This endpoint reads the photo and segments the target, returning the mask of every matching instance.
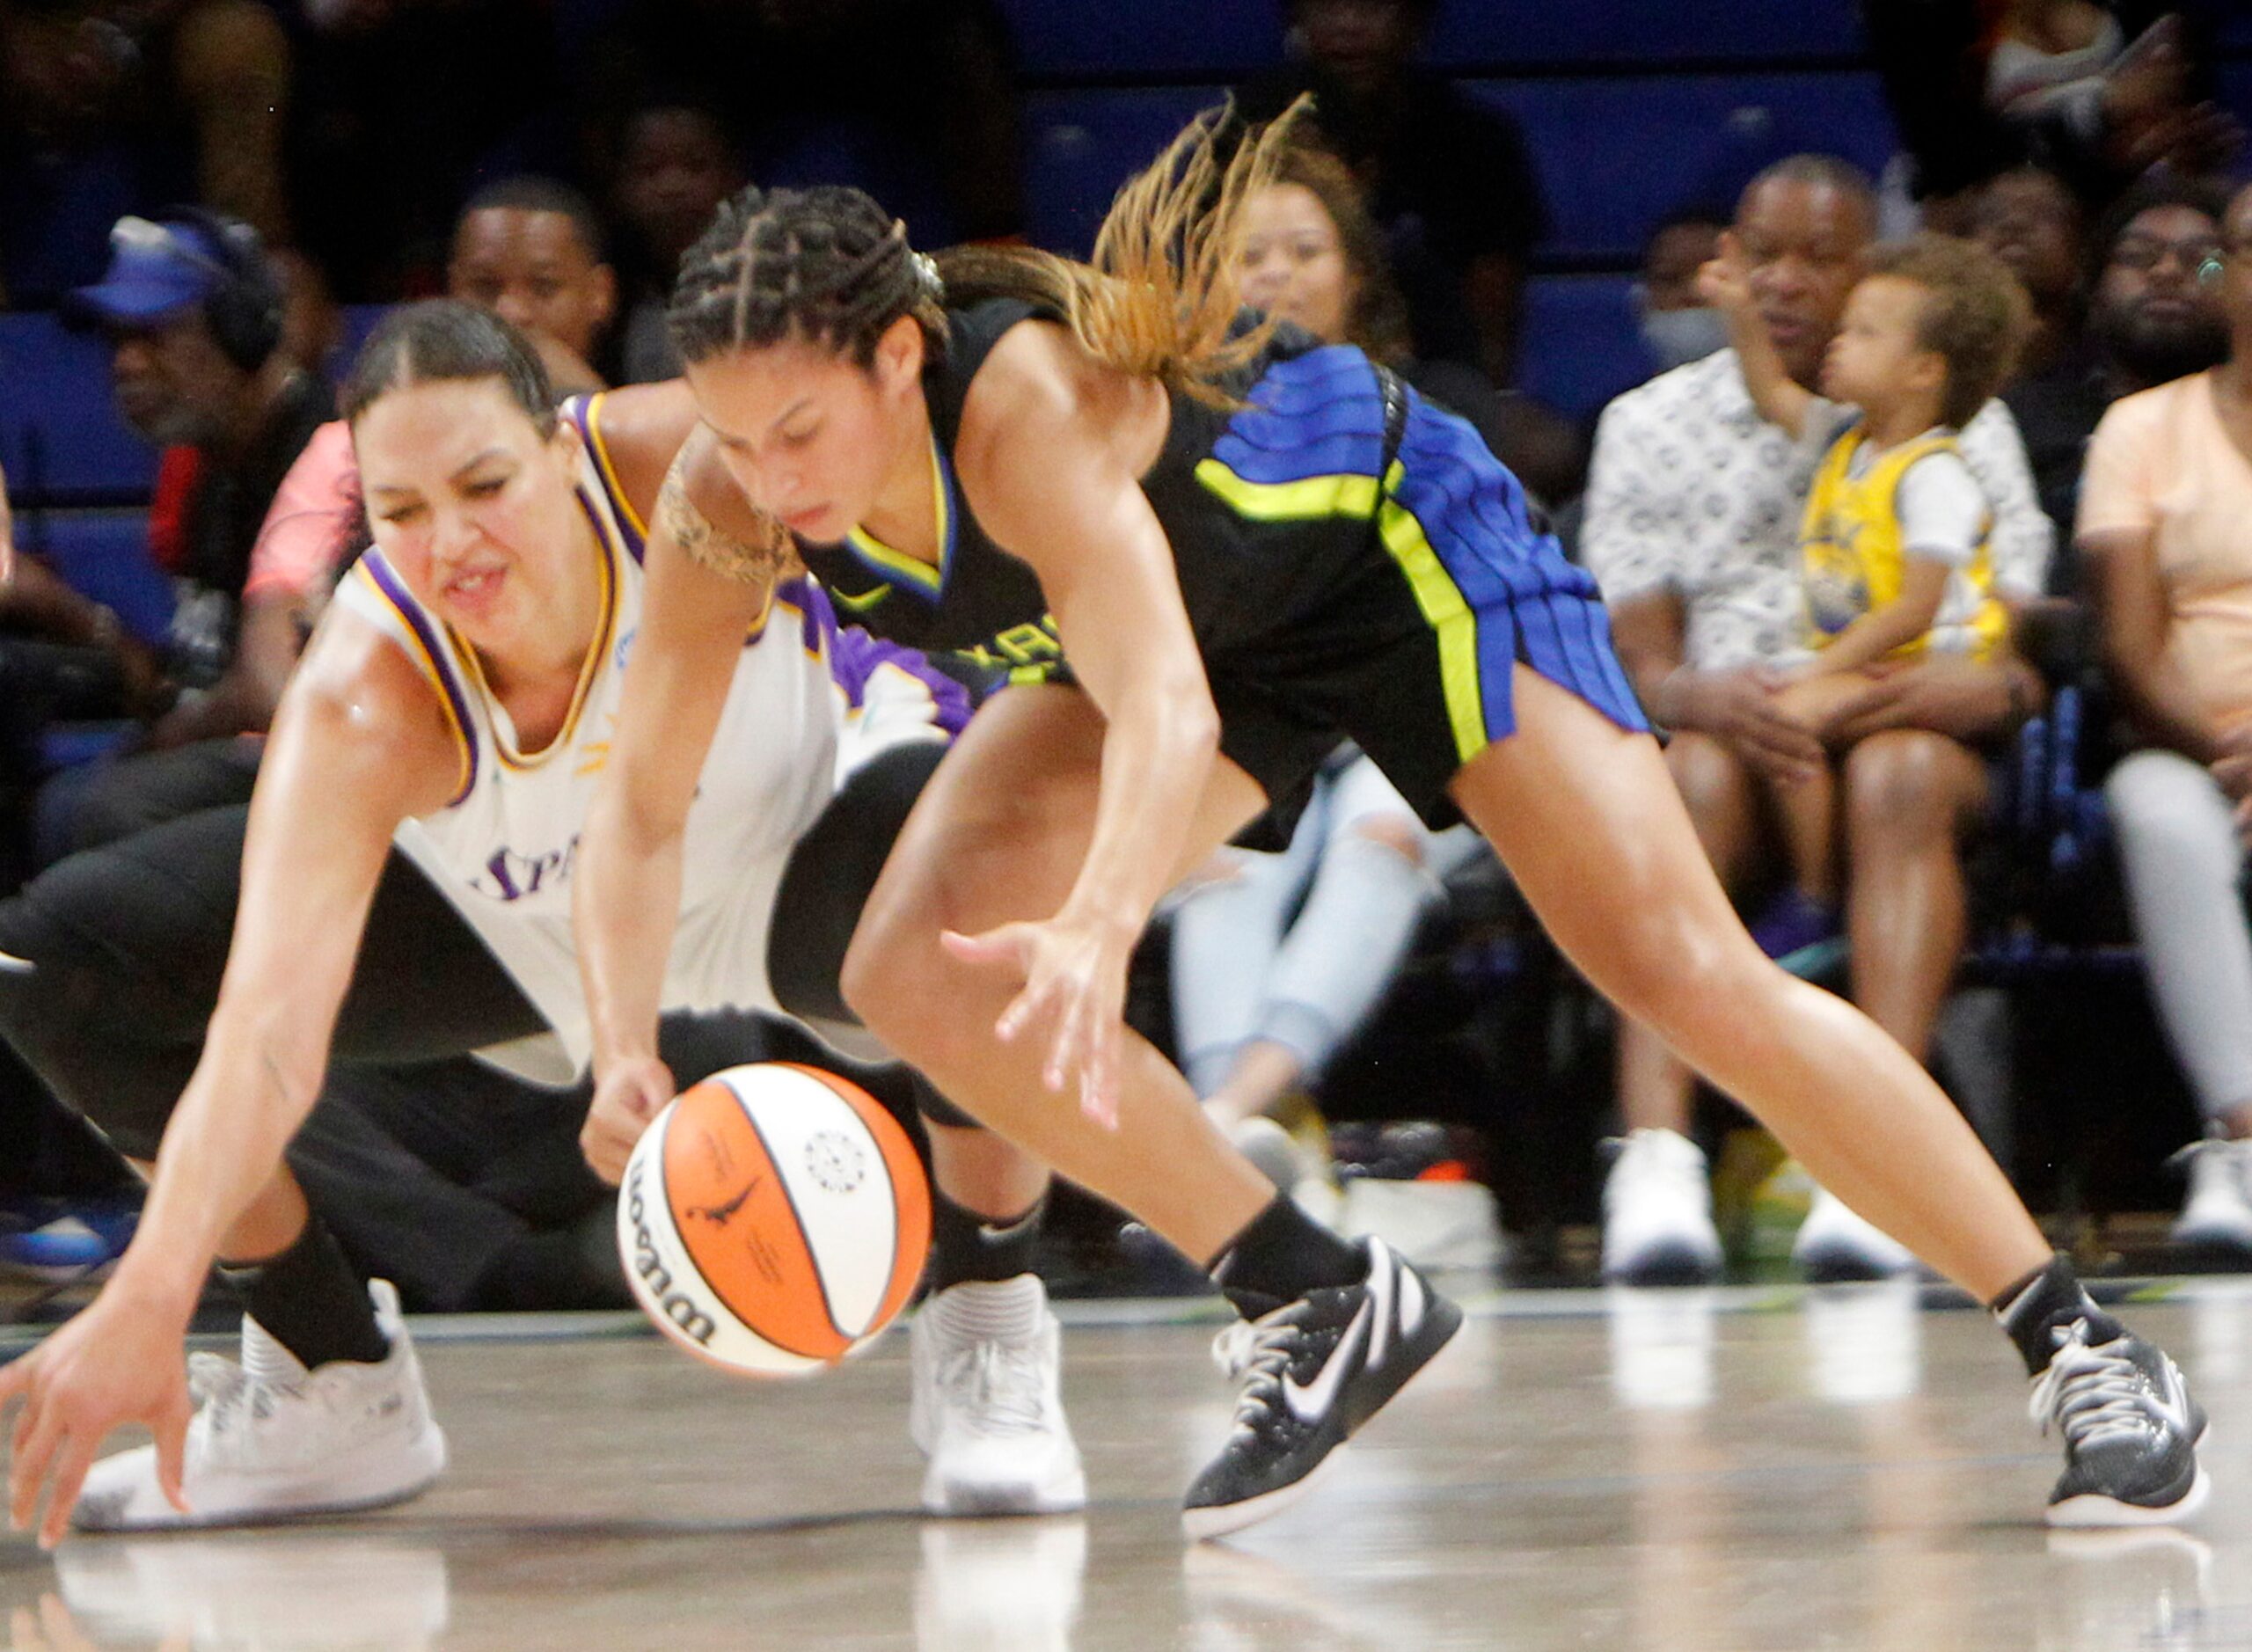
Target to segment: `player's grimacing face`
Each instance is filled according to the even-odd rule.
[[[725,467],[748,498],[796,535],[815,544],[837,543],[871,513],[914,424],[910,400],[921,395],[919,333],[910,353],[903,347],[916,324],[903,317],[884,338],[873,366],[866,368],[824,345],[797,338],[728,351],[687,367],[686,376]]]
[[[481,647],[507,643],[557,602],[578,563],[568,552],[581,542],[573,473],[574,435],[567,422],[545,435],[496,379],[430,380],[386,391],[363,411],[353,428],[355,448],[374,541],[416,597]]]

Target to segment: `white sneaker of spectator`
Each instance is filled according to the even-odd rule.
[[[1641,1285],[1709,1283],[1720,1278],[1722,1263],[1722,1246],[1714,1223],[1706,1156],[1693,1143],[1676,1131],[1638,1128],[1620,1140],[1603,1193],[1602,1273],[1612,1283]]]
[[[1060,1394],[1060,1329],[1038,1276],[1025,1274],[1006,1282],[965,1282],[937,1293],[920,1308],[910,1325],[910,1436],[930,1461],[921,1496],[927,1512],[942,1515],[1051,1514],[1081,1509],[1086,1498],[1083,1466],[1065,1416]]]
[[[2216,1136],[2193,1144],[2173,1157],[2175,1162],[2187,1162],[2189,1193],[2170,1235],[2176,1244],[2252,1254],[2252,1138],[2236,1139]]]
[[[380,1364],[334,1361],[309,1371],[251,1318],[242,1321],[240,1364],[208,1353],[190,1356],[190,1383],[201,1404],[187,1431],[184,1479],[189,1513],[174,1509],[160,1489],[153,1445],[118,1453],[94,1465],[72,1512],[72,1524],[86,1531],[264,1524],[303,1515],[373,1509],[410,1499],[435,1481],[447,1463],[444,1436],[432,1418],[420,1370],[391,1283],[377,1280],[369,1286],[378,1325],[390,1341],[391,1353]]]
[[[1912,1273],[1919,1267],[1914,1254],[1849,1209],[1831,1193],[1817,1187],[1792,1246],[1792,1260],[1805,1279],[1817,1283],[1883,1279]]]

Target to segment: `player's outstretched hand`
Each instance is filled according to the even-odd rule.
[[[187,1512],[182,1483],[185,1443],[192,1407],[186,1375],[183,1330],[166,1312],[112,1287],[40,1346],[0,1372],[0,1406],[20,1401],[11,1443],[10,1524],[18,1531],[31,1528],[44,1486],[48,1495],[38,1542],[50,1550],[62,1537],[83,1483],[105,1437],[119,1426],[144,1423],[156,1438],[159,1485],[173,1507]]]
[[[1053,1033],[1042,1071],[1043,1081],[1051,1091],[1062,1091],[1076,1078],[1083,1112],[1104,1129],[1115,1129],[1127,969],[1136,935],[1114,923],[1075,917],[1067,911],[1043,922],[1012,922],[973,937],[946,931],[941,939],[948,953],[962,962],[1011,969],[1024,985],[995,1023],[995,1035],[1011,1044],[1043,1022]]]
[[[613,1064],[600,1076],[581,1137],[581,1151],[591,1167],[611,1186],[620,1183],[633,1149],[652,1122],[676,1094],[673,1077],[665,1064],[654,1058],[638,1057]]]

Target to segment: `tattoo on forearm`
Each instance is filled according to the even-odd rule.
[[[748,542],[715,526],[690,498],[684,483],[676,471],[666,478],[658,500],[658,523],[661,531],[669,533],[690,559],[708,569],[750,585],[770,586],[793,568],[797,559],[794,544],[779,523],[762,517],[766,532],[756,542]]]

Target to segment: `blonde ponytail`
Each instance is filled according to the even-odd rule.
[[[1158,160],[1120,189],[1097,235],[1091,265],[1028,248],[961,247],[937,255],[949,303],[961,304],[990,296],[1017,296],[1058,311],[1089,355],[1122,372],[1152,378],[1209,406],[1234,406],[1224,383],[1264,348],[1272,323],[1238,331],[1239,269],[1248,203],[1277,178],[1294,128],[1312,104],[1303,97],[1275,121],[1245,134],[1231,156],[1222,158],[1235,124],[1232,106],[1204,113],[1181,133]]]

